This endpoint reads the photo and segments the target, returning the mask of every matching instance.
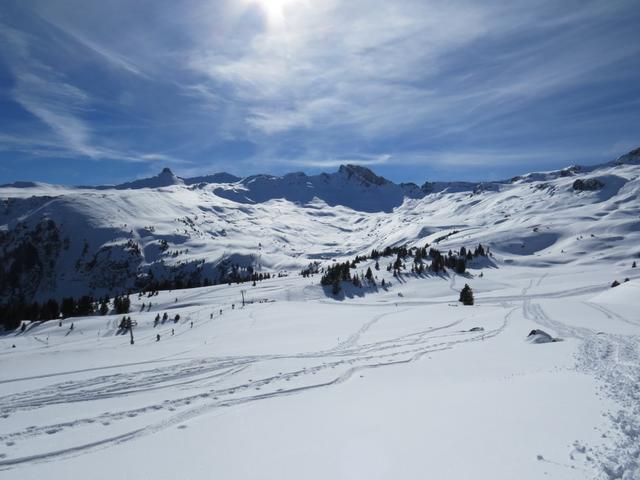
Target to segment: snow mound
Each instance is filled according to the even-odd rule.
[[[637,279],[622,283],[614,288],[610,288],[600,293],[591,299],[592,302],[626,305],[632,305],[637,302],[637,299],[640,298],[640,280]]]
[[[549,248],[555,244],[559,240],[559,235],[555,233],[532,233],[531,235],[519,237],[515,237],[502,241],[494,242],[494,250],[500,251],[506,253],[518,255],[531,255]]]

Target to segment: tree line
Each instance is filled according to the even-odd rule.
[[[53,298],[40,302],[27,302],[22,298],[17,298],[0,305],[0,324],[6,329],[16,329],[23,320],[42,321],[57,320],[63,318],[91,316],[97,313],[104,315],[109,313],[122,314],[129,312],[131,303],[128,295],[119,295],[114,298],[112,306],[109,297],[95,299],[89,295],[83,295],[77,299],[73,297],[64,297],[61,302]]]
[[[369,255],[356,256],[353,260],[333,264],[324,269],[321,281],[322,286],[331,286],[333,295],[337,295],[340,291],[342,282],[350,282],[360,288],[363,284],[362,280],[357,274],[352,274],[351,270],[357,268],[358,263],[368,260],[375,260],[375,269],[380,270],[379,260],[384,257],[395,256],[395,260],[387,265],[387,271],[392,271],[394,276],[399,275],[402,270],[407,270],[407,263],[410,262],[410,269],[412,273],[422,274],[428,271],[435,273],[443,272],[448,268],[460,274],[465,273],[469,261],[477,257],[486,257],[489,253],[489,249],[481,244],[473,249],[462,246],[458,252],[450,251],[444,253],[428,244],[422,247],[413,247],[401,246],[387,247],[382,250],[373,249]],[[367,283],[376,284],[370,266],[364,276]],[[303,275],[308,273],[308,271],[302,271]]]

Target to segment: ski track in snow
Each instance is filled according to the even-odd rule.
[[[77,427],[101,423],[106,425],[162,410],[167,411],[184,410],[165,419],[124,434],[69,448],[37,453],[21,457],[0,459],[0,468],[11,468],[21,464],[49,460],[63,456],[75,455],[111,444],[126,442],[143,435],[147,435],[216,409],[279,396],[296,394],[345,382],[357,372],[366,369],[385,367],[416,361],[425,355],[471,342],[486,340],[500,333],[505,328],[508,313],[502,325],[495,329],[477,333],[455,331],[451,330],[463,320],[392,338],[370,343],[358,344],[359,338],[383,317],[402,311],[395,309],[389,312],[374,316],[345,340],[329,350],[288,355],[263,355],[188,361],[149,370],[100,376],[86,380],[73,380],[0,398],[0,416],[5,418],[20,411],[47,407],[51,405],[98,401],[157,390],[188,391],[196,388],[199,392],[129,410],[110,412],[69,422],[33,427],[20,431],[0,434],[0,442],[8,444],[53,434]],[[293,359],[303,360],[311,365],[222,388],[216,388],[216,384],[236,378],[248,367]],[[287,388],[287,382],[295,379],[299,383],[304,378],[304,385]],[[321,381],[314,381],[314,376],[319,374]],[[18,381],[24,379],[11,379],[6,382]],[[269,391],[255,393],[262,388]]]
[[[387,311],[371,316],[344,340],[329,349],[285,355],[274,354],[192,359],[178,358],[189,351],[183,351],[166,358],[94,368],[73,370],[37,376],[6,379],[1,383],[11,383],[40,378],[50,378],[124,367],[153,366],[149,369],[95,376],[87,379],[64,381],[47,386],[0,397],[0,417],[7,418],[20,412],[60,405],[95,402],[157,391],[167,393],[169,398],[133,408],[108,411],[70,421],[30,427],[21,430],[0,434],[0,442],[10,447],[17,443],[51,436],[82,427],[93,427],[90,443],[57,449],[37,450],[27,455],[0,457],[0,469],[9,469],[28,464],[78,455],[152,434],[215,410],[286,395],[301,394],[315,389],[332,387],[348,380],[361,371],[413,362],[427,355],[493,338],[505,330],[513,313],[521,308],[524,317],[566,339],[575,338],[581,343],[576,364],[576,370],[594,374],[601,381],[603,393],[615,399],[621,407],[619,411],[608,414],[617,434],[615,447],[593,446],[591,457],[610,478],[618,478],[625,472],[637,470],[637,453],[640,430],[640,396],[637,386],[640,382],[638,337],[606,334],[583,327],[571,326],[551,318],[539,302],[548,299],[564,298],[596,290],[595,286],[558,290],[550,294],[529,293],[533,287],[539,288],[544,280],[543,275],[536,281],[531,279],[518,295],[480,296],[478,304],[497,304],[505,310],[503,322],[496,328],[481,332],[460,331],[456,328],[465,318],[401,335],[370,342],[360,342],[364,335],[386,317],[404,313],[423,304],[451,303],[403,301],[395,308],[387,306]],[[127,419],[143,420],[143,425],[117,435],[96,436],[96,426],[122,424],[126,430]],[[598,304],[584,300],[582,303],[610,319],[637,326],[634,322]],[[271,306],[266,304],[250,311],[248,328],[253,328],[260,313]],[[250,366],[274,373],[246,381]],[[305,366],[288,370],[279,364],[300,361]],[[196,312],[211,310],[203,308],[191,313],[182,323],[194,318],[199,322]],[[455,275],[451,275],[450,288],[454,288]],[[162,413],[162,420],[157,420],[157,413]]]
[[[618,335],[597,332],[585,327],[571,326],[551,318],[540,304],[531,301],[540,297],[532,296],[522,301],[523,316],[556,333],[561,338],[573,338],[581,341],[576,360],[576,370],[595,375],[600,382],[602,393],[616,401],[619,406],[619,411],[606,413],[615,428],[615,446],[592,446],[592,455],[585,455],[587,462],[598,462],[597,470],[604,473],[608,479],[640,479],[640,336]],[[585,300],[584,304],[603,314],[609,319],[614,319],[633,325],[639,325],[600,305]]]
[[[595,469],[611,478],[621,478],[625,472],[637,472],[640,431],[640,370],[639,337],[609,334],[567,324],[553,318],[543,308],[544,302],[601,291],[603,286],[589,285],[577,288],[557,289],[549,293],[531,292],[532,288],[541,289],[546,274],[536,279],[529,279],[517,295],[478,295],[477,304],[499,306],[504,312],[502,323],[495,328],[480,332],[461,331],[458,327],[467,317],[374,341],[362,341],[383,319],[395,315],[404,315],[421,306],[450,304],[452,300],[418,301],[402,299],[394,308],[391,303],[381,306],[386,311],[371,315],[353,332],[330,348],[291,354],[265,354],[192,359],[185,357],[192,349],[145,361],[4,379],[1,384],[85,374],[97,374],[88,378],[69,380],[0,397],[0,418],[59,405],[94,404],[102,412],[69,421],[27,427],[21,430],[0,433],[0,440],[7,448],[0,458],[0,470],[75,456],[127,442],[180,424],[196,417],[242,404],[329,388],[344,383],[365,370],[394,366],[416,361],[427,355],[490,339],[503,332],[515,312],[521,310],[523,317],[536,323],[563,339],[577,339],[580,343],[575,370],[593,375],[600,381],[603,394],[614,399],[621,408],[615,412],[606,412],[616,435],[614,446],[593,445],[588,450],[577,441],[572,458],[582,455]],[[91,428],[90,442],[53,449],[46,440],[80,428]],[[107,405],[99,402],[150,393],[159,392],[154,398],[132,408],[108,410]],[[601,305],[583,299],[581,303],[608,319],[632,326],[639,324]],[[179,322],[183,325],[194,320],[194,329],[208,321],[209,306],[191,311]],[[273,304],[256,305],[248,313],[247,329],[253,329],[261,317]],[[34,447],[15,456],[10,455],[13,445],[33,442]],[[138,370],[100,375],[101,370],[142,367]],[[456,275],[452,275],[447,287],[455,291]],[[100,426],[119,426],[116,435],[110,427],[100,434]],[[350,306],[371,306],[366,303],[348,302]],[[262,372],[249,378],[249,369]],[[184,329],[175,336],[185,334],[190,330]],[[135,418],[135,428],[127,423]],[[152,338],[151,333],[139,338]],[[108,327],[101,335],[108,336]]]

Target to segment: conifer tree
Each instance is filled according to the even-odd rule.
[[[372,271],[370,267],[369,266],[366,272],[365,277],[369,282],[373,281],[373,275]]]
[[[465,284],[464,288],[461,290],[459,300],[461,302],[465,305],[474,305],[474,299],[473,292],[471,288],[468,284]]]
[[[75,300],[71,297],[63,298],[61,306],[61,312],[63,317],[66,318],[74,316],[76,308],[75,304]]]
[[[99,311],[101,315],[104,315],[108,314],[109,310],[108,304],[108,300],[104,299],[103,299],[100,305]]]
[[[94,312],[93,298],[87,295],[83,295],[79,300],[76,307],[76,312],[78,316],[87,316],[93,314]]]

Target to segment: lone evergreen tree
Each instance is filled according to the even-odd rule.
[[[465,305],[474,305],[474,299],[473,292],[471,288],[468,284],[465,284],[464,288],[461,290],[459,300],[461,302]]]
[[[371,268],[369,267],[366,272],[365,277],[367,280],[371,282],[373,279],[373,274]]]
[[[100,305],[100,307],[99,311],[101,315],[105,315],[109,312],[108,301],[103,300]]]

